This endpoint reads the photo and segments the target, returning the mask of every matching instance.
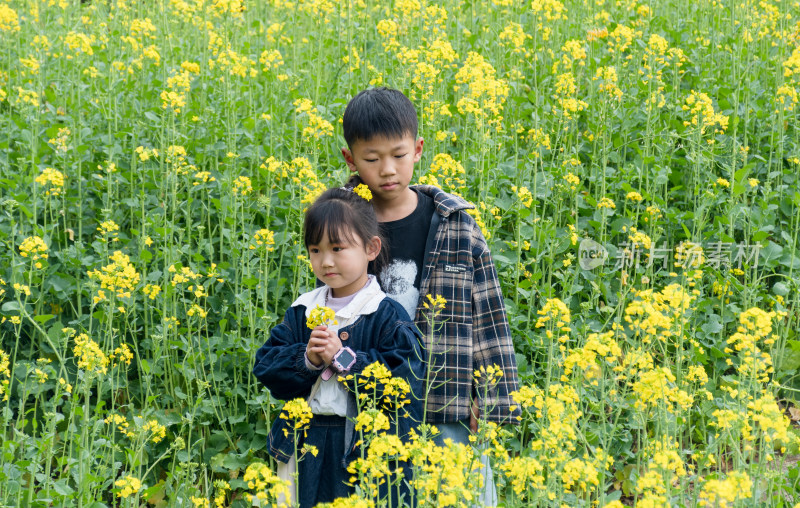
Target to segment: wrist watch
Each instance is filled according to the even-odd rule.
[[[334,356],[331,364],[325,369],[321,375],[322,379],[326,381],[332,377],[334,373],[340,373],[348,371],[356,362],[356,355],[354,351],[348,347],[344,346]]]

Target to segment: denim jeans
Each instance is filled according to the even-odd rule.
[[[433,439],[438,446],[444,446],[444,440],[449,438],[456,443],[469,444],[469,438],[471,431],[469,428],[469,418],[459,422],[434,424],[441,433]],[[477,501],[479,506],[488,506],[493,507],[497,505],[497,496],[493,476],[493,472],[487,455],[484,452],[481,456],[481,473],[484,479],[484,490],[480,495]]]

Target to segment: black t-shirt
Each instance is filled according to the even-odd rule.
[[[413,320],[415,316],[418,302],[420,285],[425,254],[426,243],[435,207],[432,197],[416,191],[418,198],[417,208],[408,216],[400,220],[380,223],[387,241],[390,261],[382,270],[378,276],[381,287],[388,296],[402,305]]]

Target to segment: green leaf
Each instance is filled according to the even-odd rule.
[[[67,479],[63,478],[53,483],[53,489],[59,494],[63,496],[68,496],[75,492],[67,483]]]
[[[0,309],[4,312],[18,311],[22,310],[18,302],[11,301],[9,302],[5,302]]]
[[[789,289],[787,285],[785,283],[781,282],[776,282],[773,286],[772,290],[774,294],[781,296],[785,296],[789,293]]]
[[[761,249],[759,253],[761,259],[765,264],[769,264],[778,260],[781,256],[784,248],[774,242],[769,241],[766,246]]]

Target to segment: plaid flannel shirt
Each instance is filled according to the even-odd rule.
[[[472,395],[477,395],[483,417],[492,422],[515,423],[520,411],[509,395],[519,387],[515,354],[497,274],[485,239],[475,221],[464,211],[475,206],[434,186],[418,185],[415,189],[430,196],[434,201],[436,210],[426,244],[426,254],[420,286],[420,296],[415,321],[423,335],[428,354],[429,390],[427,397],[427,421],[431,423],[455,422],[468,418]],[[485,384],[473,381],[473,371],[495,365],[504,373],[498,383],[486,391]],[[448,302],[435,321],[432,334],[427,317],[431,313],[422,306],[427,294],[443,296]]]

